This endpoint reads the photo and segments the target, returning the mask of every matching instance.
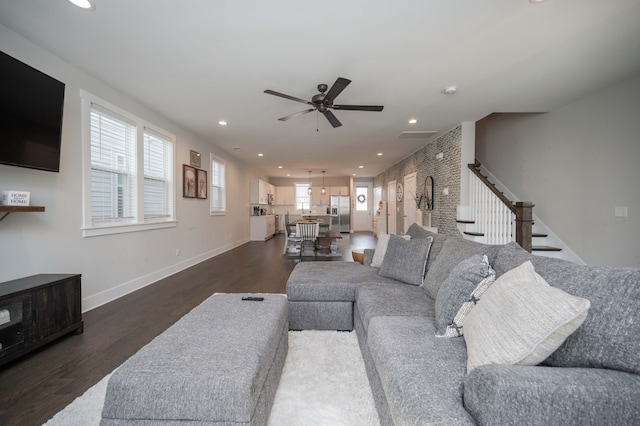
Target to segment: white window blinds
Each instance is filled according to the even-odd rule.
[[[88,237],[111,234],[170,227],[175,226],[175,137],[140,118],[86,92],[81,90],[83,122],[83,201],[83,235]]]
[[[226,179],[225,175],[226,163],[222,160],[212,155],[211,156],[211,214],[220,214],[226,212]]]
[[[112,112],[107,111],[96,105],[92,105],[91,110],[91,214],[93,222],[108,221],[129,221],[133,219],[135,214],[136,182],[136,132],[135,125],[124,118]]]
[[[295,190],[296,210],[310,210],[311,204],[311,197],[308,192],[310,185],[309,183],[295,183]]]
[[[174,198],[173,183],[173,143],[163,136],[145,128],[143,135],[144,179],[144,219],[172,217]]]

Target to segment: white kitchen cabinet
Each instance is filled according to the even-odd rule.
[[[348,186],[337,186],[333,187],[330,187],[330,195],[333,196],[345,196],[349,195],[349,190]]]
[[[266,182],[265,182],[260,179],[252,179],[250,183],[250,204],[268,204],[268,194],[273,194],[276,192],[270,192],[270,186],[274,187]]]
[[[293,186],[277,186],[276,189],[276,198],[275,203],[281,205],[295,205],[295,192]]]
[[[274,236],[276,232],[275,225],[275,215],[267,215],[263,216],[250,216],[250,241],[264,241]]]

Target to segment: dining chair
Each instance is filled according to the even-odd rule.
[[[305,247],[311,247],[311,251],[312,255],[316,256],[316,243],[319,231],[319,226],[317,222],[301,222],[296,224],[296,232],[297,236],[301,238],[300,259],[301,259],[304,253],[306,255],[307,250],[305,250]]]
[[[297,229],[294,233],[289,222],[289,217],[288,213],[285,213],[284,218],[285,230],[286,234],[285,234],[283,254],[292,253],[298,253],[301,249],[301,244],[302,240],[297,234]]]

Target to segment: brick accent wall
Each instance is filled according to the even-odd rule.
[[[424,200],[421,206],[423,213],[423,220],[427,221],[427,213],[432,213],[432,221],[431,226],[438,227],[438,233],[458,233],[456,222],[457,207],[460,203],[462,143],[462,126],[459,125],[432,141],[408,157],[386,170],[374,178],[374,186],[381,186],[383,191],[383,198],[387,200],[386,191],[388,182],[395,180],[400,183],[404,183],[404,176],[412,173],[417,172],[417,195],[423,194],[425,189],[425,181],[428,176],[433,176],[434,184],[434,207],[433,211],[427,211]],[[404,210],[404,205],[402,201],[396,205],[399,209],[396,228],[400,234],[403,228]],[[443,158],[439,160],[435,159],[438,153],[443,153]],[[448,188],[448,195],[443,194],[444,188]]]

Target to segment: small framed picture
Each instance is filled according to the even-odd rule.
[[[190,162],[191,166],[198,168],[202,167],[201,166],[201,154],[192,150],[190,150]]]
[[[207,173],[205,170],[199,169],[197,171],[197,198],[202,199],[207,199],[207,184],[208,186],[207,177]]]
[[[197,190],[197,171],[195,168],[185,164],[183,164],[183,197],[188,198],[196,198]]]

